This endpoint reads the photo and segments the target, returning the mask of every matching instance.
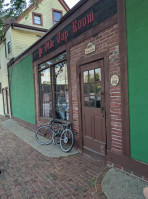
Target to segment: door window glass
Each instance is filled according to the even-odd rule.
[[[90,70],[89,73],[89,82],[94,82],[94,70]]]
[[[84,98],[84,106],[89,107],[93,107],[100,108],[101,106],[101,102],[100,104],[101,98],[101,68],[96,68],[98,69],[95,69],[83,72],[83,85],[84,83],[83,87],[84,91],[83,90]]]
[[[83,73],[84,77],[83,75],[84,81],[84,83],[88,83],[88,71],[86,71]]]

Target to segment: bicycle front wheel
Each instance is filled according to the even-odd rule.
[[[39,127],[36,131],[36,136],[35,137],[37,142],[42,145],[46,145],[50,144],[53,140],[52,139],[52,131],[51,126],[43,126]]]
[[[62,151],[67,152],[69,152],[72,148],[74,144],[74,136],[73,132],[69,129],[65,129],[61,134],[60,139],[60,146],[62,150]]]

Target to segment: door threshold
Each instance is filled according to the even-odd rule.
[[[83,153],[84,153],[96,159],[103,160],[101,161],[106,161],[106,155],[100,153],[92,150],[86,147],[83,147],[82,149]]]

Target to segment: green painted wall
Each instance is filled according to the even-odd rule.
[[[126,0],[126,9],[127,31],[127,36],[128,58],[128,66],[129,88],[129,102],[130,124],[130,130],[131,152],[131,157],[134,159],[139,160],[143,162],[148,163],[148,0]]]
[[[26,121],[30,123],[35,124],[35,113],[34,94],[33,74],[32,63],[32,56],[30,55],[24,59],[13,67],[14,68],[9,70],[9,74],[11,82],[10,88],[11,90],[11,97],[12,111],[12,115],[16,117]]]

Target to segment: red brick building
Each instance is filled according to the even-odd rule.
[[[50,118],[55,117],[62,120],[69,120],[72,124],[73,131],[75,135],[75,146],[88,153],[97,156],[107,157],[110,162],[114,162],[124,167],[131,165],[129,170],[134,170],[135,166],[140,164],[130,159],[129,152],[130,150],[129,137],[125,130],[129,122],[128,113],[127,92],[128,88],[127,75],[127,69],[125,51],[125,45],[126,41],[125,34],[125,17],[123,1],[111,0],[82,0],[71,10],[43,37],[9,65],[11,85],[10,84],[12,114],[13,118],[30,128],[34,128],[34,126],[48,122]],[[62,108],[59,104],[59,100],[63,99]],[[17,86],[23,85],[22,90]],[[139,172],[144,175],[143,169]],[[33,91],[35,95],[30,95]],[[146,168],[144,165],[140,168]],[[27,94],[24,94],[24,89]],[[25,100],[25,103],[20,103]],[[23,115],[21,114],[23,109]]]

